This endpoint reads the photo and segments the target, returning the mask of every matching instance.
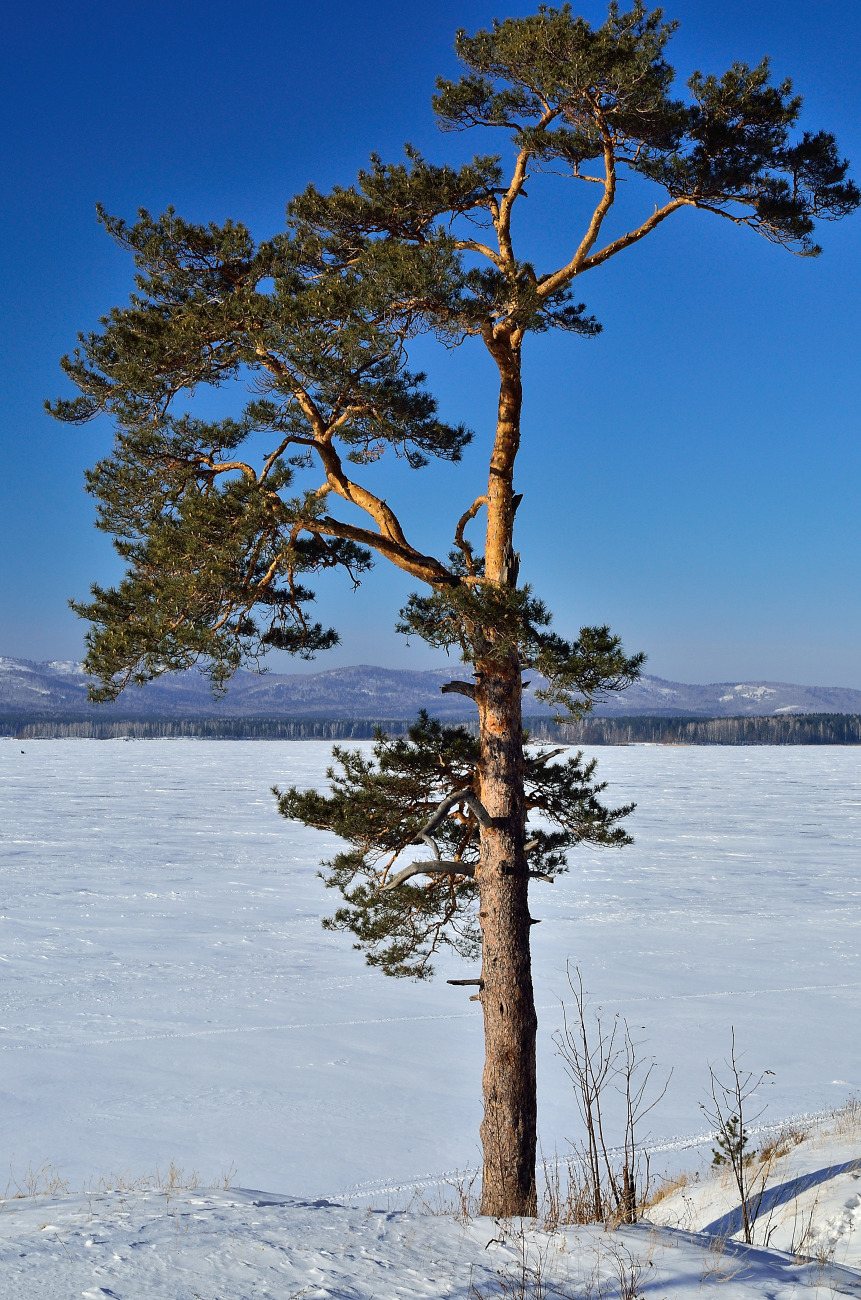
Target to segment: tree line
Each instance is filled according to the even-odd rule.
[[[524,721],[529,737],[537,741],[559,741],[577,745],[675,744],[686,745],[861,745],[861,714],[812,713],[777,717],[647,717],[585,718],[576,723],[560,724],[550,719],[525,717]],[[392,736],[406,735],[411,724],[403,719],[377,719],[277,718],[265,717],[158,719],[134,718],[103,720],[75,717],[48,719],[14,716],[0,717],[0,735],[26,739],[52,739],[71,738],[106,739],[197,738],[234,740],[371,740],[380,731]],[[462,720],[458,723],[473,734],[477,729],[476,721]]]

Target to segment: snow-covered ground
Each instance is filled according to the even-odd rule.
[[[746,1195],[753,1244],[773,1247],[792,1256],[804,1255],[820,1262],[832,1261],[861,1270],[861,1107],[856,1101],[812,1125],[789,1125],[785,1136],[766,1140],[765,1148],[775,1142],[776,1150],[752,1155],[745,1167]],[[720,1240],[743,1237],[740,1197],[730,1169],[706,1167],[678,1180],[680,1185],[648,1210],[648,1218],[657,1225],[708,1234]]]
[[[444,961],[433,984],[395,983],[366,968],[346,937],[323,932],[318,922],[334,904],[314,872],[334,842],[277,817],[269,785],[320,783],[330,747],[324,743],[1,741],[0,746],[0,1021],[0,1135],[17,1186],[27,1191],[28,1171],[48,1162],[69,1192],[8,1202],[0,1218],[0,1296],[242,1297],[467,1295],[470,1281],[484,1289],[515,1246],[490,1246],[494,1226],[378,1211],[407,1203],[413,1191],[432,1199],[444,1175],[476,1165],[482,1037],[479,1009],[444,978],[474,972]],[[631,748],[597,751],[609,799],[637,799],[633,849],[573,854],[569,878],[534,888],[536,990],[540,1017],[540,1119],[543,1149],[562,1153],[578,1132],[568,1080],[553,1052],[568,959],[579,964],[597,1003],[624,1016],[673,1079],[651,1122],[654,1167],[692,1168],[705,1132],[699,1109],[712,1062],[728,1050],[730,1026],[750,1068],[776,1071],[762,1123],[829,1109],[859,1085],[861,751],[849,748]],[[650,1233],[649,1295],[700,1286],[702,1245],[669,1226]],[[810,1277],[769,1254],[750,1280],[743,1269],[724,1283],[776,1297]],[[227,1191],[171,1190],[171,1161],[206,1188],[233,1177]],[[608,1239],[578,1236],[584,1264]],[[845,1144],[823,1167],[861,1154]],[[140,1181],[158,1167],[161,1190]],[[632,1250],[643,1234],[638,1228],[623,1235]],[[831,1272],[832,1289],[856,1287]],[[684,1230],[709,1227],[691,1214]]]
[[[464,1223],[423,1213],[366,1209],[238,1191],[191,1191],[167,1198],[161,1193],[119,1193],[71,1196],[12,1209],[3,1227],[1,1295],[29,1300],[118,1300],[344,1300],[491,1300],[501,1296],[526,1300],[691,1300],[710,1290],[727,1300],[797,1300],[806,1288],[811,1296],[859,1295],[861,1271],[828,1258],[802,1259],[778,1250],[743,1246],[731,1240],[644,1223],[612,1232],[589,1227],[546,1232],[532,1224],[500,1224],[481,1218]]]
[[[811,1297],[861,1294],[861,1196],[858,1191],[861,1161],[844,1159],[860,1140],[857,1123],[849,1134],[814,1129],[801,1145],[769,1168],[752,1247],[733,1237],[732,1196],[727,1177],[708,1171],[650,1209],[645,1220],[632,1227],[555,1227],[539,1221],[503,1222],[436,1211],[420,1204],[404,1209],[307,1200],[240,1189],[180,1188],[164,1176],[157,1185],[137,1186],[114,1179],[111,1189],[94,1185],[75,1195],[56,1189],[10,1201],[0,1207],[0,1295],[11,1298],[109,1300],[348,1300],[494,1300],[694,1300],[710,1290],[731,1300],[798,1300],[806,1290]]]

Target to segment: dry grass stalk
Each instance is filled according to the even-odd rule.
[[[858,1138],[861,1134],[861,1094],[852,1094],[838,1107],[831,1112],[830,1121],[833,1126],[833,1132],[836,1136],[850,1138]]]
[[[727,1255],[726,1250],[728,1238],[723,1236],[712,1236],[708,1246],[703,1249],[703,1260],[701,1282],[713,1281],[722,1282],[729,1281],[746,1267],[745,1261],[732,1254]]]
[[[682,1172],[672,1176],[668,1176],[651,1192],[648,1199],[642,1205],[642,1210],[650,1210],[689,1184],[693,1180],[688,1172]]]
[[[42,1199],[66,1194],[69,1189],[68,1181],[61,1176],[58,1169],[47,1161],[35,1167],[31,1161],[23,1173],[16,1174],[10,1161],[9,1177],[3,1197],[3,1202],[27,1198]]]

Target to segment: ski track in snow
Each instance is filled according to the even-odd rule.
[[[89,1037],[84,1045],[77,1039],[55,1036],[50,1041],[4,1044],[0,1040],[0,1051],[48,1050],[60,1046],[66,1047],[85,1046],[89,1048],[152,1041],[176,1040],[262,1033],[276,1033],[317,1029],[328,1029],[437,1021],[473,1019],[480,1016],[478,1009],[468,1012],[425,1015],[410,1015],[336,1021],[292,1022],[134,1035],[115,1035],[101,1038]],[[656,1002],[691,1001],[792,993],[833,991],[839,989],[861,988],[861,980],[830,984],[812,984],[765,988],[707,991],[688,994],[659,994],[623,999],[626,1006]],[[537,1011],[556,1011],[559,1007],[559,1001],[536,1006]],[[604,999],[603,1005],[620,1004],[621,999]]]

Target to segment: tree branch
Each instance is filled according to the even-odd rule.
[[[455,680],[445,684],[440,687],[440,693],[455,693],[463,695],[473,700],[476,700],[476,689],[474,684],[467,682]]]
[[[389,892],[407,880],[421,874],[461,876],[474,879],[477,865],[453,861],[419,861],[409,864],[383,885],[379,886],[378,892]],[[545,873],[529,871],[527,874],[530,879],[538,879],[554,883],[554,877]]]
[[[314,432],[314,438],[308,442],[320,457],[329,489],[369,514],[379,528],[379,536],[366,529],[354,529],[330,518],[312,521],[305,525],[308,531],[354,540],[377,551],[406,572],[433,585],[450,585],[453,577],[440,561],[424,555],[408,543],[399,520],[388,504],[346,476],[340,456],[331,441],[335,425],[328,424],[311,397],[281,360],[259,344],[256,350],[262,364],[288,386]]]
[[[584,261],[576,271],[580,274],[600,264],[616,253],[642,239],[671,214],[683,206],[702,206],[689,199],[679,198],[657,210],[649,219],[636,229],[627,233]],[[732,218],[731,214],[719,213],[734,220],[745,220]]]
[[[350,540],[375,551],[404,571],[434,587],[450,587],[456,582],[449,570],[434,557],[426,556],[407,545],[401,545],[368,529],[348,524],[328,516],[309,520],[300,526],[309,533]]]
[[[327,432],[326,422],[307,390],[302,386],[284,363],[259,343],[254,349],[263,366],[288,386],[295,399],[312,427],[316,438],[324,438]]]
[[[439,804],[430,818],[419,831],[414,842],[431,833],[444,819],[452,809],[460,803],[464,803],[470,807],[480,824],[486,829],[497,829],[497,821],[489,815],[483,804],[473,791],[467,788],[455,791],[444,798]]]
[[[604,218],[614,203],[616,188],[616,172],[612,138],[604,118],[597,105],[593,105],[594,114],[603,140],[604,172],[602,197],[594,211],[586,232],[572,260],[564,267],[541,281],[537,290],[540,297],[545,297],[564,287],[579,271],[585,258],[597,240]]]
[[[506,264],[513,262],[514,256],[510,233],[510,225],[511,211],[514,203],[522,190],[526,177],[526,171],[531,153],[527,150],[521,150],[518,155],[513,175],[509,187],[500,204],[498,220],[495,222],[500,249],[501,259]]]
[[[516,200],[522,191],[526,178],[526,172],[532,153],[527,149],[522,149],[518,155],[510,184],[499,205],[498,217],[494,222],[496,228],[502,259],[507,265],[515,261],[510,234],[511,211]],[[548,106],[537,125],[537,130],[544,130],[561,111],[559,108],[553,109]]]
[[[466,512],[461,516],[456,528],[454,540],[455,544],[463,554],[467,570],[470,576],[475,576],[475,567],[472,546],[464,538],[464,530],[467,524],[475,517],[482,505],[488,505],[488,498],[485,494],[477,498]]]
[[[402,569],[432,585],[451,585],[453,578],[449,570],[437,559],[424,555],[408,543],[399,520],[386,502],[352,481],[344,473],[342,463],[337,451],[330,443],[316,440],[313,445],[321,460],[329,488],[339,496],[362,509],[374,519],[380,531],[379,536],[363,528],[351,533],[335,533],[330,531],[337,522],[327,517],[323,522],[332,535],[349,537],[375,549]]]
[[[454,242],[454,247],[462,251],[472,251],[484,256],[494,263],[499,270],[503,270],[506,264],[503,258],[499,253],[495,253],[490,247],[478,241],[470,240],[458,240]]]
[[[533,758],[526,760],[525,765],[526,769],[533,769],[542,765],[549,761],[549,759],[567,751],[568,746],[564,746],[553,749]]]
[[[474,879],[476,864],[471,864],[440,860],[434,861],[413,862],[399,872],[390,880],[379,887],[378,892],[389,892],[407,880],[419,874],[462,876]]]
[[[245,462],[238,461],[232,462],[215,462],[211,456],[200,456],[198,459],[200,464],[206,465],[213,473],[218,474],[231,471],[239,470],[248,478],[253,482],[257,483],[257,476],[253,468]]]

